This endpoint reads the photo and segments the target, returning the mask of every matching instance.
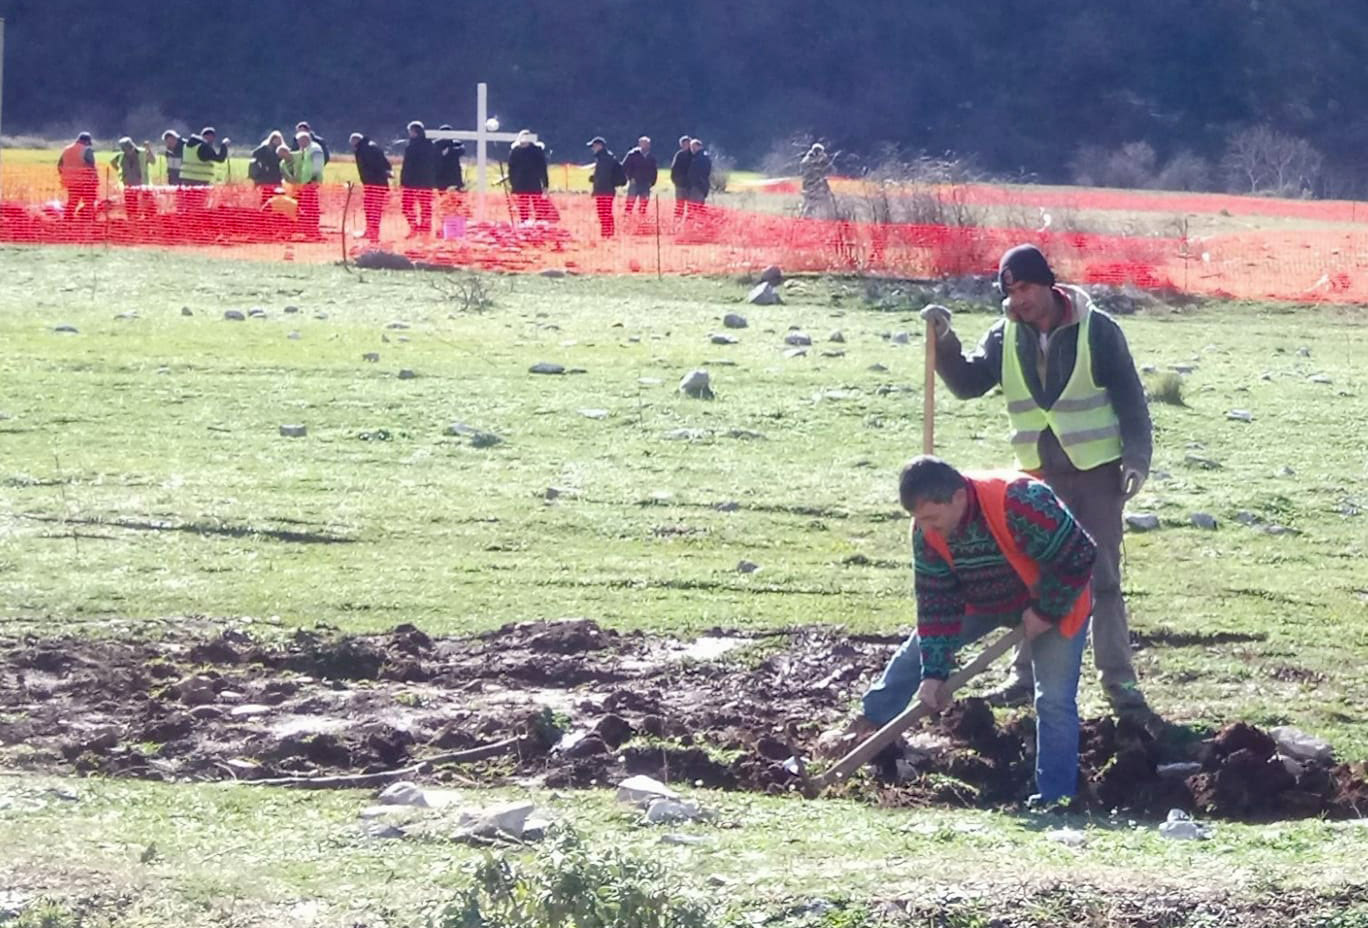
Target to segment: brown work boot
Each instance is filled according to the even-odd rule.
[[[1030,705],[1034,698],[1034,686],[1033,681],[1019,677],[1015,677],[1006,684],[988,693],[984,697],[990,706],[997,708],[1009,708]]]

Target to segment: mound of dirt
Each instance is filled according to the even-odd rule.
[[[687,642],[616,632],[579,619],[516,624],[469,638],[434,639],[410,624],[383,635],[349,637],[301,630],[285,641],[265,642],[233,629],[214,637],[143,642],[33,638],[0,642],[0,760],[11,766],[162,779],[250,779],[382,772],[448,751],[475,752],[460,773],[492,783],[536,780],[552,786],[608,785],[632,773],[716,788],[786,793],[799,786],[791,757],[811,757],[820,732],[845,720],[855,699],[888,658],[888,640],[816,627],[770,633],[760,641],[737,640],[719,629],[705,641],[719,657],[700,659]],[[1239,722],[1208,735],[1181,727],[1143,726],[1104,718],[1084,722],[1080,746],[1082,803],[1159,817],[1178,807],[1209,817],[1253,819],[1318,815],[1352,816],[1368,805],[1368,769],[1283,758],[1272,735]],[[892,805],[949,804],[1000,807],[1016,804],[1033,790],[1034,721],[1030,714],[1000,719],[984,701],[969,697],[877,759],[874,778],[857,778],[845,786],[847,794]],[[712,648],[719,641],[753,648]]]

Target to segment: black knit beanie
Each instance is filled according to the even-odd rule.
[[[1019,282],[1037,283],[1047,286],[1053,286],[1057,280],[1042,252],[1035,245],[1021,244],[1007,251],[1001,258],[997,281],[1000,292],[1005,295],[1012,284]]]

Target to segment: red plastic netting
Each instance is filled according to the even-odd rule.
[[[103,180],[73,217],[55,173],[7,170],[0,212],[0,242],[29,244],[101,245],[208,251],[218,256],[331,263],[378,248],[433,265],[525,271],[554,267],[586,273],[737,273],[776,264],[788,271],[849,272],[920,278],[991,273],[1002,250],[1025,240],[1041,244],[1062,279],[1245,298],[1368,301],[1368,227],[1359,221],[1356,203],[1291,201],[1216,195],[965,185],[954,188],[956,202],[1060,212],[1085,209],[1279,217],[1257,227],[1203,237],[1172,235],[1105,235],[1007,224],[976,226],[801,219],[776,209],[768,186],[756,209],[690,204],[681,211],[667,194],[628,214],[619,195],[606,212],[587,194],[560,193],[541,198],[445,193],[427,194],[335,185],[287,189],[283,195],[242,183],[201,188],[152,187],[123,190]],[[429,231],[414,236],[410,219]]]

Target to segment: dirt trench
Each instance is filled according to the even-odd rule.
[[[301,630],[283,642],[265,643],[234,629],[211,638],[147,641],[35,638],[0,641],[0,763],[11,767],[168,780],[218,780],[381,772],[433,755],[517,739],[501,756],[433,771],[436,776],[486,783],[540,783],[552,787],[609,785],[633,773],[708,787],[786,794],[798,785],[784,761],[794,755],[812,758],[819,733],[844,721],[859,693],[887,659],[895,640],[815,626],[744,638],[720,629],[693,642],[610,631],[587,619],[517,624],[469,638],[434,639],[407,624],[383,635],[348,637]],[[1207,817],[1253,820],[1309,816],[1356,817],[1368,810],[1368,765],[1288,763],[1269,734],[1239,722],[1212,734],[1177,726],[1143,726],[1101,718],[1083,722],[1080,804],[1152,817],[1179,807]],[[883,804],[1013,807],[1032,791],[1035,722],[1030,714],[997,715],[980,699],[968,698],[879,758],[873,775],[846,784],[845,794]]]

